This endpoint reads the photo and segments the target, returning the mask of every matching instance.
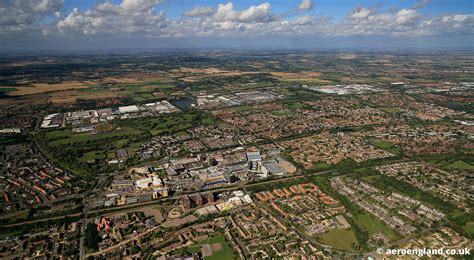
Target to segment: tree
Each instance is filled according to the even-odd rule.
[[[85,233],[85,246],[91,249],[97,250],[99,249],[98,244],[101,240],[101,239],[94,223],[89,223],[86,228]]]

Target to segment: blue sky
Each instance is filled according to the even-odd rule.
[[[261,1],[251,0],[225,1],[211,0],[0,0],[0,45],[5,49],[78,48],[102,48],[139,48],[200,47],[285,48],[329,48],[334,46],[363,48],[381,47],[419,48],[428,47],[463,47],[472,48],[474,31],[473,0],[389,0],[385,1],[375,0],[274,0]]]
[[[412,0],[405,1],[401,0],[344,0],[340,1],[336,0],[320,0],[315,2],[316,8],[311,12],[329,15],[337,19],[341,19],[356,6],[382,7],[386,9],[395,8],[408,8],[420,1]],[[436,15],[454,13],[459,13],[468,14],[473,12],[474,1],[470,0],[433,0],[423,8],[422,12],[428,15]],[[164,10],[173,18],[180,18],[182,13],[186,10],[192,9],[194,6],[201,5],[217,6],[220,3],[226,3],[230,1],[206,0],[183,0],[181,1],[172,1],[159,7],[158,10]],[[268,2],[272,5],[274,11],[279,12],[284,12],[299,5],[298,1],[284,0],[268,1],[240,0],[238,1],[233,1],[234,5],[237,9],[244,9],[252,5]],[[65,10],[70,11],[74,8],[78,8],[83,11],[91,9],[98,0],[65,0]],[[111,3],[119,4],[122,0],[115,0]]]

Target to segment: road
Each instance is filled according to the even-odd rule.
[[[85,234],[86,218],[84,213],[82,214],[81,227],[80,244],[80,258],[78,259],[82,260],[85,259],[84,254],[84,246]]]

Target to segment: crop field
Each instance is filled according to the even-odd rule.
[[[9,95],[14,96],[19,96],[35,94],[49,92],[57,91],[61,91],[73,89],[85,89],[89,87],[85,84],[80,82],[74,81],[69,81],[71,82],[66,82],[53,84],[41,83],[36,83],[32,85],[34,86],[22,87],[16,88],[16,90],[12,92],[9,92]]]
[[[105,98],[109,98],[120,97],[116,92],[103,90],[101,91],[85,91],[69,90],[66,91],[56,92],[49,93],[49,99],[53,104],[57,104],[74,103],[79,99],[84,100],[91,100]]]

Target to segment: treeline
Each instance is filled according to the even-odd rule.
[[[4,226],[0,227],[0,233],[6,233],[4,234],[13,233],[23,235],[30,233],[33,230],[46,230],[50,228],[50,226],[55,225],[62,225],[67,223],[76,222],[80,220],[80,217],[70,217],[66,216],[66,217],[59,219],[55,219],[44,221],[27,224],[12,226],[8,226],[10,227]]]

